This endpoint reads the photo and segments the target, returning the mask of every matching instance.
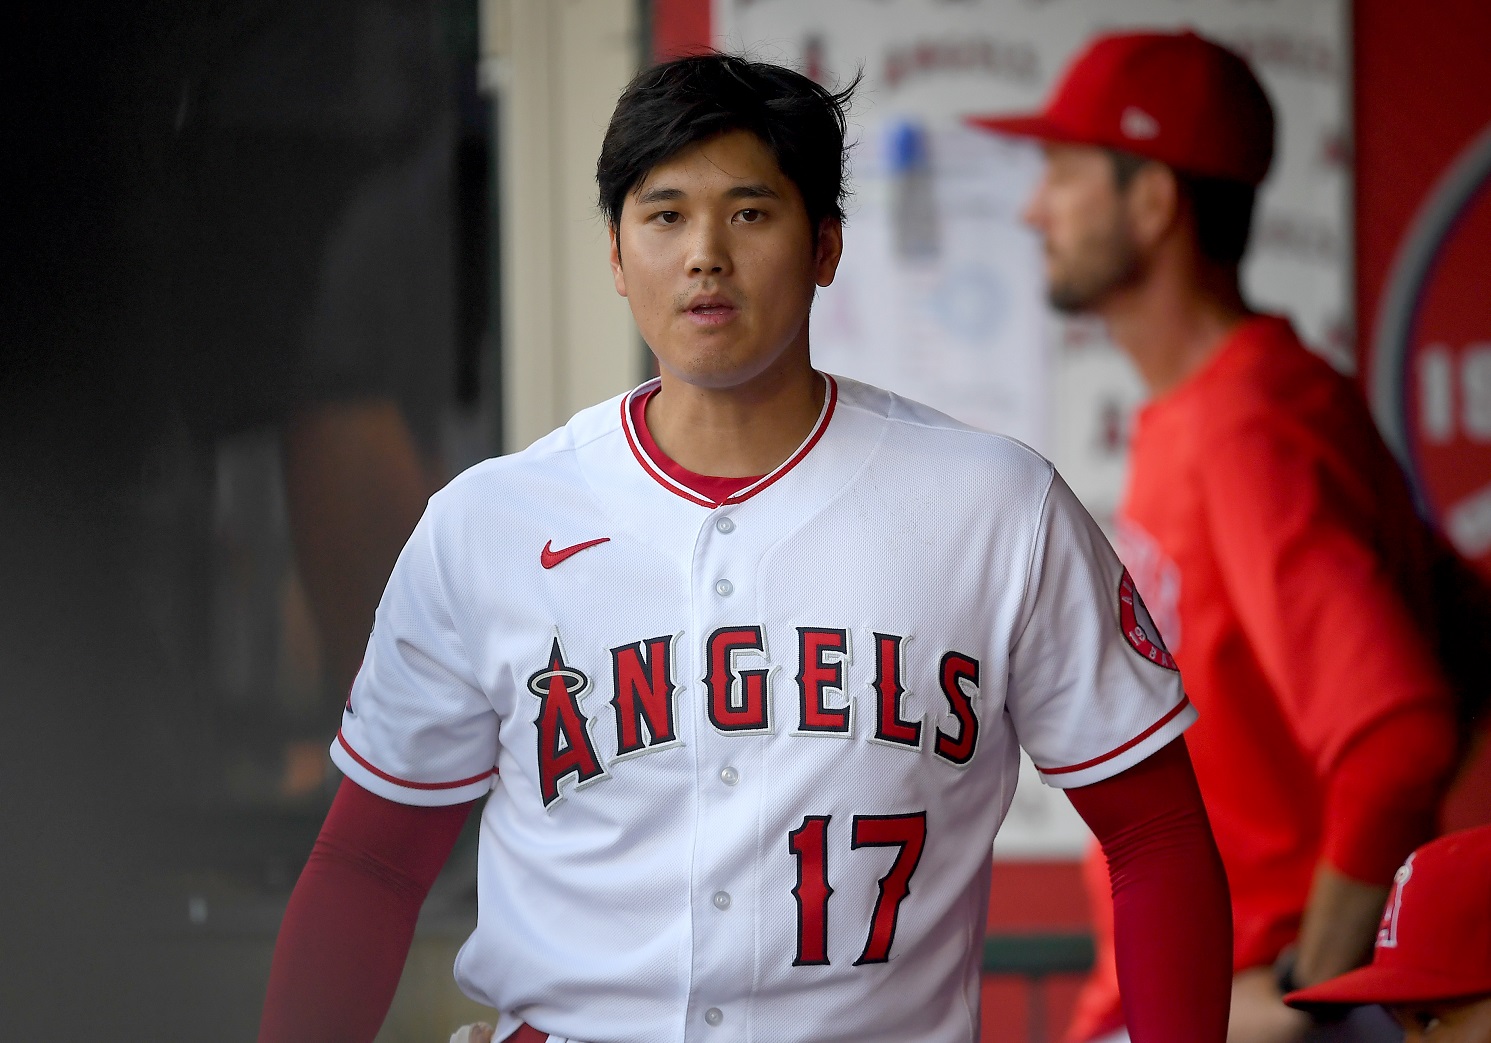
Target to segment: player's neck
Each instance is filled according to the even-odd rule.
[[[1195,263],[1153,266],[1140,281],[1114,294],[1101,310],[1110,337],[1133,361],[1152,398],[1173,390],[1198,370],[1215,354],[1231,331],[1252,314],[1239,289],[1236,268],[1199,267]]]
[[[725,389],[703,388],[663,372],[661,387],[648,403],[646,417],[648,431],[661,450],[677,464],[697,474],[721,477],[743,477],[767,474],[785,461],[808,437],[821,413],[827,383],[804,360],[802,365],[763,375],[746,385]]]

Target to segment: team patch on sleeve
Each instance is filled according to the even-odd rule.
[[[1176,662],[1164,645],[1162,638],[1134,584],[1129,572],[1125,568],[1120,579],[1118,591],[1120,625],[1124,636],[1130,646],[1144,658],[1170,670],[1178,670]]]

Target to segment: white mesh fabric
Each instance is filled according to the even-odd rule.
[[[1106,539],[1059,476],[1055,476],[1046,499],[1019,634],[1011,664],[1010,713],[1021,742],[1049,785],[1067,788],[1092,784],[1138,763],[1180,735],[1196,718],[1195,710],[1185,702],[1179,673],[1146,658],[1123,636],[1119,597],[1123,569]]]

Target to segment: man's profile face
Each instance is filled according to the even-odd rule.
[[[1394,1006],[1389,1010],[1405,1031],[1404,1043],[1491,1043],[1491,995],[1468,1002]]]
[[[1099,308],[1108,294],[1133,282],[1139,270],[1137,247],[1127,221],[1124,196],[1116,184],[1112,159],[1102,148],[1052,143],[1045,146],[1046,168],[1024,212],[1024,220],[1042,236],[1045,251],[1048,299],[1053,307],[1065,313],[1079,313]]]
[[[816,287],[829,285],[836,269],[841,243],[837,221],[825,220],[815,236],[800,191],[758,137],[746,131],[732,131],[684,150],[654,167],[627,196],[611,239],[611,263],[617,291],[627,297],[637,325],[665,374],[703,388],[737,388],[795,365],[807,366],[808,314]]]

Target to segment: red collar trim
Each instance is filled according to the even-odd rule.
[[[646,407],[659,389],[655,387],[632,396],[629,405],[629,413],[643,453],[667,475],[704,499],[720,502],[760,480],[764,476],[719,477],[700,474],[687,469],[668,456],[656,443],[646,423]]]
[[[712,508],[737,504],[757,494],[776,482],[808,455],[826,431],[835,409],[838,395],[837,384],[833,377],[825,373],[826,391],[824,404],[814,427],[805,440],[785,462],[769,473],[723,499],[713,499],[692,488],[669,474],[659,461],[653,459],[644,447],[644,437],[637,429],[632,416],[632,402],[638,396],[650,396],[661,384],[657,377],[642,385],[623,397],[620,408],[622,425],[629,447],[640,465],[653,479],[673,493],[701,506]]]

